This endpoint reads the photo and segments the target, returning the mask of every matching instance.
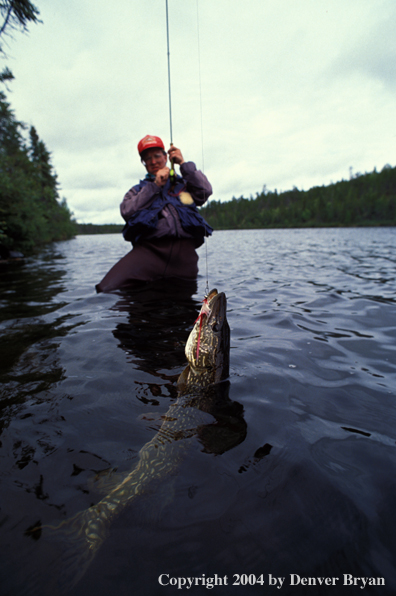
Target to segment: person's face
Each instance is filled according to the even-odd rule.
[[[167,157],[161,149],[157,148],[152,148],[146,150],[142,159],[143,164],[145,165],[146,169],[149,174],[155,174],[161,169],[165,167],[167,161]]]

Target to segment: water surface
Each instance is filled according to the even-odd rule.
[[[211,418],[173,475],[123,511],[83,578],[67,592],[73,595],[164,595],[184,592],[158,583],[158,576],[180,577],[228,576],[228,587],[213,587],[216,594],[257,594],[276,590],[268,585],[268,575],[286,578],[281,594],[362,594],[359,586],[342,587],[343,574],[385,579],[385,587],[365,587],[368,594],[395,594],[396,502],[396,390],[396,232],[394,228],[360,229],[217,231],[207,244],[208,285],[226,293],[231,334],[231,370],[223,415]],[[85,236],[52,245],[35,258],[2,266],[0,292],[1,316],[1,368],[0,467],[1,489],[0,594],[55,594],[60,576],[70,563],[62,557],[62,545],[26,531],[42,524],[57,524],[97,502],[111,489],[110,479],[123,478],[137,463],[139,449],[157,433],[162,417],[177,397],[176,379],[185,366],[184,345],[199,310],[206,286],[206,246],[200,248],[200,274],[197,289],[165,284],[149,284],[125,293],[95,295],[94,286],[129,247],[117,235]],[[290,586],[290,573],[308,577],[339,577],[338,588]],[[264,585],[232,586],[235,574],[251,574],[266,581]],[[190,593],[207,594],[207,588],[195,586]]]

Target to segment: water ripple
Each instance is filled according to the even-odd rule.
[[[166,571],[180,577],[200,573],[306,574],[313,576],[327,574],[386,575],[387,587],[378,592],[383,596],[396,590],[394,501],[396,469],[396,278],[396,229],[360,229],[216,231],[207,246],[209,285],[227,293],[231,331],[230,408],[224,415],[231,426],[248,428],[244,440],[221,455],[208,454],[200,442],[177,474],[130,511],[114,526],[103,554],[74,593],[105,595],[109,576],[114,590],[153,595],[160,594],[155,578]],[[50,553],[23,534],[33,524],[58,521],[99,501],[100,486],[132,469],[139,450],[153,435],[177,393],[175,381],[185,365],[184,344],[203,299],[206,283],[206,246],[199,248],[200,272],[196,294],[144,287],[131,294],[95,295],[94,286],[130,247],[115,235],[82,237],[52,246],[35,258],[4,268],[0,286],[1,319],[2,391],[0,414],[0,473],[3,497],[0,522],[2,537],[0,578],[9,593],[22,594],[20,571],[51,576]],[[220,423],[217,432],[226,432]]]

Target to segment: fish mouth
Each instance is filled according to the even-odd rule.
[[[218,382],[228,377],[229,358],[229,340],[230,336],[229,327],[226,316],[227,304],[227,300],[224,292],[218,293],[217,289],[213,289],[206,295],[199,315],[195,322],[194,327],[187,340],[185,351],[188,362],[195,370],[200,370],[204,369],[214,372],[213,382]]]
[[[212,289],[205,297],[208,302],[210,302],[218,293],[217,289]]]
[[[226,297],[224,292],[218,293],[217,288],[210,291],[206,297],[207,305],[210,312],[208,316],[208,322],[214,317],[224,320],[226,314],[227,302]]]

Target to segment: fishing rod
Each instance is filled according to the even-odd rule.
[[[170,57],[170,49],[169,26],[168,1],[166,0],[166,20],[167,42],[167,53],[168,75],[168,84],[169,106],[169,110],[170,132],[170,146],[173,146],[172,116],[171,95]],[[176,180],[176,176],[174,166],[174,161],[172,158],[171,160],[170,179],[173,184]]]
[[[202,170],[204,174],[204,151],[203,128],[203,121],[202,98],[201,68],[200,34],[199,19],[199,4],[198,0],[196,0],[196,7],[197,29],[198,56],[198,66],[200,101],[200,117],[201,139]],[[207,296],[209,293],[208,270],[208,241],[209,235],[206,233],[204,237],[205,251],[206,277],[206,286],[205,295]]]
[[[169,111],[170,133],[170,146],[173,146],[172,114],[171,89],[171,79],[170,56],[170,46],[169,21],[168,0],[165,0],[166,6],[166,21],[167,43],[167,55],[168,77],[168,89]],[[202,162],[204,164],[203,134],[202,111],[201,71],[200,56],[199,22],[198,0],[196,0],[197,20],[198,51],[199,69],[200,108],[201,126],[201,140]],[[208,235],[205,235],[206,278],[206,289],[205,293],[209,295],[208,270],[208,254],[207,249]],[[175,184],[176,180],[176,175],[174,167],[174,160],[171,159],[170,179],[172,184]]]

